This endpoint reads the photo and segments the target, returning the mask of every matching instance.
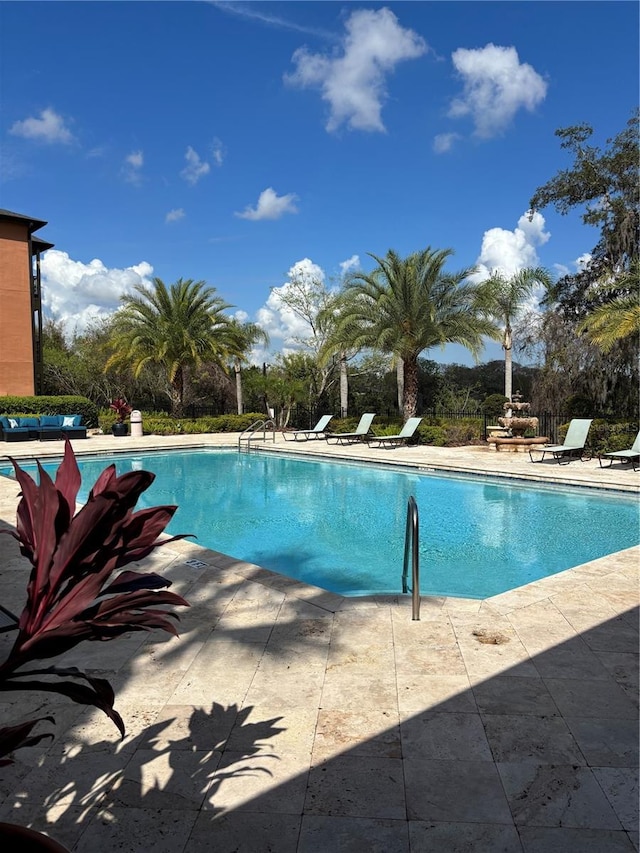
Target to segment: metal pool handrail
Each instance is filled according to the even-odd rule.
[[[402,593],[408,593],[408,562],[410,546],[412,555],[412,621],[419,621],[420,617],[419,558],[419,517],[417,504],[414,497],[410,496],[408,500],[402,581]]]
[[[272,441],[275,442],[275,421],[270,419],[258,420],[252,424],[242,432],[238,439],[238,451],[241,451],[241,445],[242,441],[246,441],[247,445],[247,450],[250,450],[252,440],[259,440],[266,441],[266,433],[269,428],[272,432]],[[254,434],[262,431],[262,439]]]

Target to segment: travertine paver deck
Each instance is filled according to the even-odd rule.
[[[327,853],[335,851],[521,853],[613,853],[637,850],[638,686],[638,548],[630,549],[481,602],[449,598],[423,599],[420,622],[411,621],[410,601],[392,598],[345,599],[184,541],[157,550],[146,563],[171,579],[192,605],[183,613],[180,639],[135,635],[105,644],[85,644],[66,659],[107,675],[113,682],[128,735],[123,742],[104,715],[60,699],[7,693],[0,695],[2,724],[54,709],[57,721],[55,742],[18,752],[15,766],[0,769],[0,819],[26,823],[45,830],[76,851],[230,852]],[[545,479],[638,492],[640,475],[623,466],[601,471],[596,461],[533,465],[524,455],[469,448],[405,448],[327,447],[326,442],[286,443],[279,437],[267,449],[389,461],[426,467]],[[73,442],[78,452],[102,452],[194,444],[236,444],[237,436],[123,439],[104,436]],[[1,601],[13,609],[21,608],[27,569],[11,536],[0,537]],[[15,522],[16,484],[0,477],[0,521]],[[56,442],[0,446],[3,453],[44,456],[61,450]],[[1,654],[10,644],[11,635],[0,635]]]

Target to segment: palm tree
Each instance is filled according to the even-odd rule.
[[[418,358],[424,350],[451,342],[463,344],[476,356],[481,350],[483,336],[497,337],[497,327],[476,309],[476,287],[466,281],[472,270],[449,274],[444,272],[444,263],[453,254],[450,249],[436,251],[429,247],[402,260],[394,250],[389,250],[384,258],[370,255],[378,265],[371,273],[354,273],[348,278],[339,309],[334,335],[335,340],[357,349],[368,348],[379,350],[402,360],[404,373],[403,417],[405,421],[416,414],[418,381]]]
[[[242,415],[244,406],[242,384],[242,365],[248,363],[248,357],[253,347],[259,343],[269,346],[269,334],[257,324],[250,322],[241,323],[235,319],[231,319],[228,330],[230,346],[230,354],[232,358],[235,377],[237,404],[237,413]]]
[[[505,355],[505,396],[510,401],[512,397],[512,364],[513,330],[512,325],[526,300],[536,288],[540,287],[548,291],[553,281],[548,271],[542,268],[524,268],[512,276],[508,277],[496,271],[478,287],[478,306],[502,325],[502,345]]]
[[[153,278],[152,289],[138,283],[134,288],[135,293],[125,295],[121,298],[122,306],[114,316],[114,333],[111,343],[114,353],[108,360],[105,369],[117,365],[130,365],[136,378],[148,363],[159,364],[164,371],[168,382],[173,417],[182,417],[186,379],[186,370],[191,367],[199,367],[206,359],[222,365],[228,353],[231,342],[228,335],[229,319],[221,312],[231,307],[216,295],[215,288],[207,286],[205,282],[180,279],[168,288],[160,278]]]
[[[629,268],[612,280],[600,285],[594,285],[590,291],[590,295],[606,301],[591,310],[587,317],[578,326],[578,332],[585,332],[590,340],[604,353],[609,353],[617,342],[633,335],[637,340],[640,333],[640,259],[635,258]]]

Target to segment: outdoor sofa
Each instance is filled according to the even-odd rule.
[[[38,439],[42,440],[71,438],[75,439],[87,437],[87,427],[82,424],[82,415],[68,415],[17,416],[7,415],[0,416],[0,437],[5,441],[21,441]]]

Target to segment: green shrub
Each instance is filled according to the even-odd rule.
[[[494,417],[502,416],[504,412],[503,404],[509,400],[506,396],[499,394],[493,394],[485,398],[480,407],[482,413],[490,417]]]
[[[482,440],[483,426],[479,419],[469,418],[457,419],[445,420],[443,427],[447,446],[454,446],[467,445]]]
[[[629,448],[633,442],[638,432],[638,422],[622,420],[613,423],[599,419],[595,419],[592,424],[588,435],[587,446],[595,453],[609,452]]]
[[[419,437],[420,444],[436,446],[445,446],[447,443],[445,431],[442,427],[435,425],[421,423],[418,428],[417,433]]]
[[[78,414],[82,416],[83,424],[89,427],[97,427],[99,422],[98,407],[87,398],[82,396],[62,395],[58,396],[8,396],[0,397],[0,413],[7,414],[19,414],[36,416],[43,415],[69,415]]]
[[[152,434],[162,436],[182,434],[182,430],[180,426],[180,422],[168,417],[152,418],[145,418],[143,414],[143,434],[148,435]]]

